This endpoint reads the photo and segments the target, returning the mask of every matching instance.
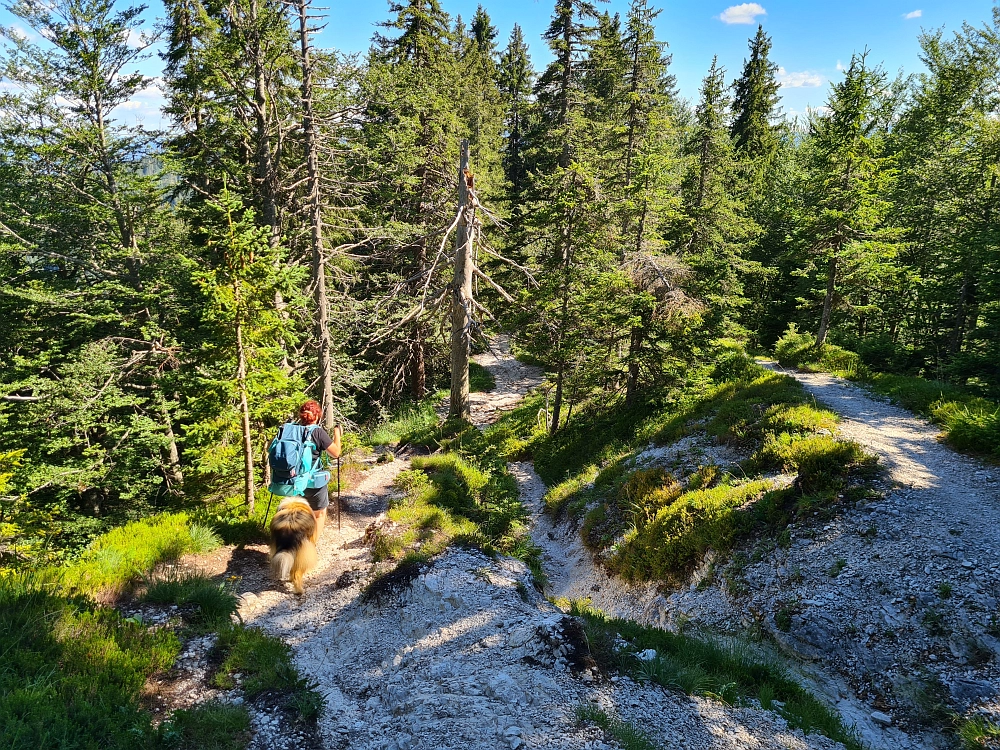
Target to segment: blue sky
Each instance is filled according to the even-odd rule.
[[[788,114],[803,114],[808,106],[823,105],[830,80],[839,77],[838,65],[847,65],[853,53],[869,47],[872,59],[883,63],[891,75],[901,69],[908,73],[920,71],[918,35],[924,31],[943,27],[948,31],[957,30],[964,20],[979,26],[991,18],[993,3],[988,0],[765,0],[753,3],[729,4],[712,0],[663,1],[663,11],[657,20],[659,37],[669,43],[673,59],[672,68],[683,96],[696,100],[701,80],[716,53],[732,80],[739,72],[747,52],[747,42],[760,22],[773,40],[772,58],[781,68],[783,110]],[[359,52],[366,50],[376,23],[388,18],[387,0],[327,0],[316,5],[328,5],[326,27],[316,41],[321,46]],[[514,23],[522,25],[536,66],[540,68],[550,57],[540,36],[549,23],[554,0],[486,0],[484,4],[498,30],[501,47],[505,43]],[[158,123],[159,93],[151,86],[123,115],[139,118],[151,126]],[[470,20],[479,0],[440,0],[446,12]],[[599,3],[599,9],[626,14],[628,0]],[[160,70],[155,56],[144,65],[144,72],[156,76]],[[147,14],[151,19],[163,12],[158,0],[152,0]],[[0,23],[8,25],[15,21],[5,10],[0,10]]]

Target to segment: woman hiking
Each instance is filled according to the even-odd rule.
[[[333,458],[338,458],[341,454],[341,444],[339,430],[335,430],[335,436],[331,437],[319,423],[322,416],[322,410],[318,402],[310,400],[302,404],[298,411],[299,423],[304,426],[316,425],[311,432],[310,439],[317,447],[317,458],[324,451]],[[318,533],[322,533],[323,528],[329,503],[329,494],[327,484],[320,487],[304,489],[303,495],[311,508],[318,527]]]

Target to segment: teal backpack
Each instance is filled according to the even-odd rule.
[[[281,497],[302,496],[307,488],[315,488],[324,486],[330,481],[330,473],[322,470],[321,457],[316,451],[317,447],[311,436],[317,425],[305,426],[287,422],[279,430],[268,450],[268,459],[272,479],[267,489],[273,494]]]

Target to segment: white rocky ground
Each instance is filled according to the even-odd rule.
[[[625,679],[605,681],[579,659],[574,623],[533,590],[528,571],[521,563],[508,559],[492,560],[476,551],[449,549],[401,591],[366,604],[359,597],[372,569],[369,552],[362,542],[364,531],[385,509],[393,478],[408,462],[401,460],[374,466],[347,501],[342,532],[329,525],[322,541],[320,566],[307,580],[305,596],[299,598],[278,587],[259,586],[243,598],[240,614],[246,622],[262,626],[292,643],[301,672],[316,683],[329,703],[319,725],[319,737],[290,740],[277,718],[256,716],[255,747],[298,747],[316,741],[325,748],[376,748],[388,750],[452,748],[611,748],[617,745],[597,729],[576,726],[575,707],[592,703],[642,728],[662,747],[701,749],[786,748],[835,748],[840,746],[818,735],[804,737],[773,713],[745,708],[735,709],[708,699],[696,699]],[[504,343],[499,351],[479,358],[496,375],[497,390],[473,397],[474,422],[490,423],[498,411],[511,408],[541,375],[513,361]],[[575,595],[579,588],[602,604],[595,587],[615,588],[579,557],[546,561],[558,594]],[[528,463],[513,466],[524,483],[525,499],[537,509],[541,486]],[[540,518],[535,536],[545,531],[547,522]]]
[[[657,596],[651,589],[626,589],[596,572],[588,574],[600,590],[591,595],[599,606],[669,628],[686,621],[722,630],[764,627],[787,653],[801,662],[800,672],[861,731],[866,741],[875,748],[937,747],[948,743],[937,731],[943,724],[929,709],[944,698],[965,711],[1000,716],[1000,630],[997,625],[1000,590],[1000,472],[942,446],[937,430],[904,410],[874,399],[853,385],[824,374],[791,373],[822,403],[842,416],[839,433],[877,453],[889,472],[884,499],[846,510],[821,528],[795,528],[789,550],[769,545],[743,550],[753,561],[715,569],[715,586],[695,586]],[[731,459],[706,440],[693,439],[688,464],[711,461],[724,465]],[[554,559],[585,560],[568,542],[576,537],[566,526],[551,532],[562,545],[549,552]],[[645,451],[646,461],[669,466],[678,460],[676,447]],[[574,596],[585,592],[575,571],[566,587]],[[745,584],[733,588],[723,578]]]

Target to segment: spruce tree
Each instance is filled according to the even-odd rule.
[[[710,69],[703,82],[700,101],[695,111],[695,123],[686,147],[690,163],[684,186],[684,202],[689,223],[682,237],[682,257],[695,273],[698,296],[707,301],[714,315],[711,319],[715,326],[731,321],[736,310],[743,303],[741,273],[745,268],[743,257],[744,244],[756,231],[755,224],[746,216],[744,204],[737,196],[737,175],[729,129],[730,101],[724,81],[725,71],[714,58]]]
[[[749,58],[745,60],[742,75],[733,84],[732,120],[730,131],[736,158],[749,164],[751,172],[751,183],[757,183],[773,163],[779,148],[779,127],[774,123],[779,114],[779,84],[776,78],[778,66],[769,59],[772,43],[770,38],[759,25],[756,36],[749,42]]]
[[[141,25],[142,7],[117,8],[104,0],[61,0],[51,3],[16,2],[9,10],[45,40],[42,44],[8,30],[1,74],[17,88],[4,93],[0,111],[0,313],[0,346],[10,354],[0,376],[0,419],[5,447],[26,451],[14,491],[31,493],[36,507],[52,509],[77,528],[98,528],[102,518],[134,516],[168,491],[179,492],[183,476],[174,428],[177,402],[168,380],[179,364],[175,331],[182,312],[174,297],[184,280],[178,272],[177,224],[165,204],[156,152],[157,133],[121,121],[114,111],[151,83],[137,69],[148,53],[151,36],[133,47]]]
[[[506,48],[501,56],[498,72],[498,80],[504,108],[503,122],[506,133],[501,150],[502,167],[504,172],[505,200],[515,228],[521,227],[524,197],[528,188],[527,150],[531,126],[532,92],[535,76],[521,27],[515,23]]]
[[[868,281],[888,272],[887,265],[898,251],[897,232],[885,224],[891,205],[887,199],[893,176],[893,170],[884,149],[888,122],[887,77],[880,66],[870,66],[865,52],[854,56],[841,81],[833,86],[827,104],[829,113],[815,115],[810,124],[811,131],[807,154],[809,171],[806,187],[806,229],[812,240],[810,251],[821,261],[817,280],[825,283],[822,308],[816,340],[817,346],[824,344],[833,322],[833,312],[845,300],[844,287],[865,287]]]

